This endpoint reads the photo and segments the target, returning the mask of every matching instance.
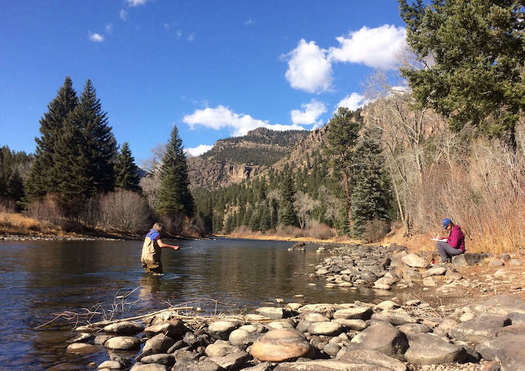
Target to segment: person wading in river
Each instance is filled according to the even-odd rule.
[[[162,224],[158,223],[155,223],[152,228],[146,236],[144,242],[142,250],[141,260],[142,266],[147,273],[162,274],[161,253],[161,248],[171,248],[175,250],[180,249],[180,246],[166,244],[161,240],[160,235],[163,228]]]
[[[438,239],[437,245],[437,249],[443,263],[450,263],[453,256],[463,254],[465,251],[465,239],[464,234],[459,226],[454,224],[449,218],[445,218],[442,222],[443,229],[449,232],[448,237],[442,237]]]

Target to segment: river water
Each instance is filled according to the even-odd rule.
[[[128,317],[175,305],[189,304],[202,307],[206,311],[245,311],[264,305],[275,304],[275,298],[283,298],[285,302],[332,303],[371,299],[369,292],[344,289],[327,289],[322,282],[316,282],[307,278],[322,257],[312,247],[303,252],[288,252],[289,242],[219,239],[178,242],[182,248],[178,251],[162,249],[162,258],[165,275],[156,277],[146,275],[140,265],[141,241],[0,241],[0,368],[39,369],[54,367],[58,369],[84,369],[91,362],[98,364],[108,358],[104,351],[84,357],[65,354],[66,341],[73,336],[71,328],[74,324],[69,321],[57,321],[39,331],[34,328],[54,318],[56,314],[68,312],[85,313],[85,307],[110,316],[115,303],[123,303],[116,297],[129,294],[125,301],[125,312],[118,317]]]

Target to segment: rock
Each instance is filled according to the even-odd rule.
[[[507,314],[515,312],[516,313],[525,313],[525,300],[511,295],[500,295],[498,296],[494,296],[478,304],[474,305],[474,310],[481,312],[486,312],[490,313],[507,315]]]
[[[419,365],[440,364],[458,361],[463,357],[462,348],[456,345],[448,343],[435,334],[417,334],[409,338],[409,347],[405,354],[405,358],[411,363]]]
[[[251,355],[246,352],[242,351],[238,351],[221,357],[213,357],[209,359],[214,362],[224,369],[229,370],[236,370],[240,369],[244,365],[251,359]]]
[[[378,303],[375,307],[376,309],[385,310],[389,310],[399,308],[399,305],[396,303],[392,301],[388,300]]]
[[[95,339],[94,335],[90,333],[80,333],[78,336],[68,341],[68,343],[73,343],[78,342],[89,343]]]
[[[265,325],[270,330],[275,329],[290,328],[294,328],[294,322],[290,319],[282,319],[284,320],[274,321],[271,322]]]
[[[486,341],[478,345],[476,349],[480,352],[484,359],[491,360],[495,359],[500,361],[502,366],[503,371],[509,370],[525,370],[525,347],[522,345],[525,344],[525,335],[504,335]]]
[[[166,371],[169,369],[165,366],[160,364],[145,364],[138,362],[140,363],[137,363],[132,367],[130,371]]]
[[[231,332],[236,329],[240,325],[236,322],[228,321],[215,321],[209,325],[208,330],[209,335],[217,339],[227,340]]]
[[[431,331],[431,328],[423,324],[413,323],[410,323],[399,326],[398,329],[408,336],[409,340],[411,336],[423,333],[427,333]]]
[[[460,254],[452,257],[452,264],[455,266],[467,266],[468,264],[464,254]]]
[[[491,260],[490,263],[491,266],[504,266],[504,264],[505,264],[503,260],[496,258],[495,258]]]
[[[324,322],[329,321],[329,318],[326,316],[320,313],[311,312],[307,312],[302,315],[301,316],[302,319],[309,322]]]
[[[111,360],[108,360],[103,362],[96,368],[99,370],[119,370],[123,368],[124,368],[122,364],[120,362]]]
[[[406,306],[417,306],[421,304],[421,300],[417,299],[411,299],[413,300],[409,300],[406,302],[405,303]]]
[[[411,253],[402,257],[401,259],[404,264],[410,267],[419,268],[424,268],[428,266],[428,263],[421,257],[413,253]]]
[[[140,342],[138,338],[129,336],[116,336],[118,337],[113,337],[107,340],[104,344],[106,348],[114,350],[135,350],[140,348]]]
[[[178,320],[170,320],[170,321],[148,327],[144,329],[144,331],[148,337],[152,337],[157,334],[161,333],[172,338],[176,340],[181,338],[188,330],[182,321]]]
[[[184,347],[188,345],[182,340],[177,340],[167,351],[167,353],[174,353],[175,351]]]
[[[260,307],[262,308],[257,308],[256,311],[257,313],[271,319],[282,319],[283,317],[283,310],[282,308],[270,307]]]
[[[451,318],[446,318],[434,329],[434,333],[435,333],[442,336],[446,336],[450,334],[451,329],[457,326],[458,322]]]
[[[383,367],[389,370],[398,371],[406,371],[406,366],[400,361],[375,350],[363,349],[354,349],[344,348],[337,354],[336,359],[351,362],[358,362]]]
[[[423,279],[423,285],[427,287],[435,287],[436,285],[436,283],[432,277],[427,277]]]
[[[202,361],[181,361],[176,363],[172,370],[173,371],[219,371],[224,369],[214,362],[207,359]]]
[[[449,331],[449,335],[458,340],[474,343],[479,343],[491,337],[495,336],[497,331],[503,327],[512,323],[507,316],[487,314],[485,314],[473,319],[462,323],[454,327]]]
[[[253,343],[259,335],[262,330],[257,327],[253,325],[245,325],[240,328],[235,330],[230,333],[229,342],[234,345],[239,346],[247,345]]]
[[[82,355],[91,354],[99,351],[101,349],[100,348],[94,345],[85,343],[71,343],[73,344],[68,345],[66,349],[66,353]]]
[[[351,343],[356,344],[361,348],[376,350],[387,355],[400,355],[404,353],[408,347],[408,341],[406,335],[390,324],[383,322],[376,322],[355,336],[351,341]]]
[[[173,366],[175,362],[174,356],[171,354],[155,354],[141,358],[140,362],[142,363],[149,364],[161,364],[166,366],[169,367]]]
[[[339,352],[341,348],[338,344],[329,342],[328,344],[324,346],[323,351],[327,354],[332,357],[335,357],[338,352]]]
[[[317,322],[311,323],[308,329],[308,332],[313,335],[317,335],[334,336],[338,335],[342,330],[342,325],[334,321],[333,322],[327,321],[329,322]]]
[[[504,279],[508,278],[508,273],[504,270],[506,269],[498,269],[494,274],[494,276],[495,278]]]
[[[248,322],[255,322],[259,321],[268,320],[269,318],[259,314],[248,314],[245,316],[245,320]]]
[[[94,344],[99,345],[104,345],[105,342],[109,339],[115,337],[114,335],[97,335],[94,340]]]
[[[162,334],[158,334],[145,342],[141,355],[143,357],[151,354],[166,353],[169,348],[176,342],[171,338]]]
[[[388,322],[394,325],[401,325],[409,323],[415,323],[416,319],[410,316],[405,310],[401,309],[396,310],[379,312],[373,314],[371,318],[375,320]]]
[[[144,325],[134,322],[127,321],[123,321],[108,325],[104,327],[103,331],[109,333],[115,333],[122,336],[130,336],[138,334],[144,330]]]
[[[508,315],[511,320],[513,325],[516,324],[525,324],[525,313],[519,313],[513,312]]]
[[[339,318],[341,319],[336,319],[333,321],[338,323],[342,326],[347,329],[360,331],[364,330],[367,326],[366,322],[364,320],[356,319],[347,319]]]
[[[471,312],[467,312],[463,314],[459,317],[460,322],[465,322],[475,318],[475,315]]]
[[[184,347],[179,349],[172,353],[175,359],[177,364],[180,362],[193,361],[200,357],[201,354],[200,354],[196,352],[192,352],[189,347]]]
[[[217,340],[216,342],[211,344],[207,346],[205,350],[205,354],[209,357],[222,357],[230,353],[234,353],[240,350],[236,347],[230,344],[229,342],[221,340]]]
[[[385,278],[386,277],[383,277],[374,282],[374,288],[376,288],[384,290],[390,290],[392,285],[390,282],[390,280]]]
[[[390,369],[368,364],[355,362],[351,362],[328,359],[323,359],[321,360],[317,360],[294,362],[290,362],[280,363],[273,371],[390,371]]]
[[[197,335],[191,331],[188,331],[184,336],[182,340],[183,340],[184,343],[193,348],[196,348],[200,346],[207,346],[210,342],[209,336],[207,334],[203,334]]]
[[[422,274],[423,278],[429,277],[432,276],[437,276],[444,275],[447,271],[448,270],[444,267],[435,267],[430,269],[429,269]]]
[[[370,318],[372,314],[372,310],[370,307],[362,306],[363,307],[358,307],[342,309],[336,311],[333,315],[333,319],[359,319],[366,320]]]
[[[324,304],[309,304],[305,305],[298,309],[299,314],[300,313],[311,312],[315,312],[324,314],[328,316],[329,317],[331,317],[331,313],[333,313],[335,309],[335,305],[333,304],[326,304],[322,303]]]
[[[311,347],[302,334],[296,330],[290,329],[282,329],[280,330],[272,330],[265,334],[253,344],[250,351],[252,356],[262,361],[280,362],[294,359],[305,356],[311,351]]]

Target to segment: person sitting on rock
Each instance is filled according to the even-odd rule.
[[[144,242],[142,250],[141,260],[142,266],[147,273],[162,274],[161,253],[160,248],[170,248],[177,250],[181,247],[174,245],[170,245],[163,242],[160,238],[160,234],[163,228],[162,224],[158,223],[155,223],[152,228],[146,236]]]
[[[439,254],[441,258],[443,263],[450,263],[453,256],[463,254],[465,251],[465,238],[463,233],[459,225],[455,225],[450,218],[444,218],[442,221],[442,225],[443,229],[449,231],[448,237],[440,237],[437,243],[437,249]]]

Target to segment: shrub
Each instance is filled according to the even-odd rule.
[[[98,203],[98,224],[107,229],[111,229],[131,233],[140,233],[148,229],[151,223],[151,212],[145,199],[140,195],[135,192],[124,190],[117,190],[119,191],[109,193],[101,197]],[[91,207],[96,207],[94,202]],[[96,215],[92,211],[91,215]]]
[[[366,222],[363,229],[362,238],[367,242],[373,242],[378,241],[385,237],[390,230],[391,226],[390,222],[383,220],[372,220]]]

